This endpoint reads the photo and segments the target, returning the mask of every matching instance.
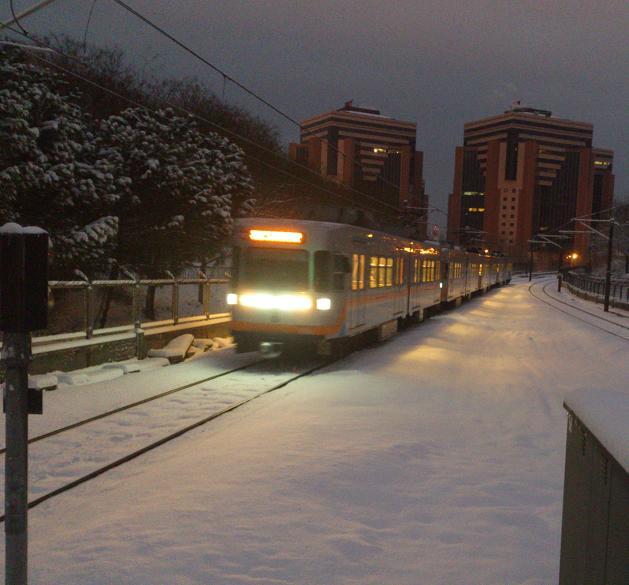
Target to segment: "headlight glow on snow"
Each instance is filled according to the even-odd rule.
[[[301,294],[280,294],[276,295],[267,293],[249,293],[240,295],[240,305],[246,307],[260,309],[273,309],[281,311],[304,311],[311,310],[313,305],[311,297]]]

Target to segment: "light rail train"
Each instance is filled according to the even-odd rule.
[[[508,259],[421,243],[398,236],[354,226],[326,222],[248,218],[236,221],[234,231],[233,262],[231,290],[226,299],[232,310],[232,330],[239,352],[260,350],[264,355],[275,356],[285,350],[302,349],[328,355],[342,351],[354,339],[367,333],[384,339],[394,334],[403,323],[421,321],[426,313],[438,310],[441,306],[458,304],[473,294],[510,281],[512,266]]]

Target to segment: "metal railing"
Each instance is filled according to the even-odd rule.
[[[595,276],[577,272],[569,271],[564,274],[564,282],[569,285],[592,298],[596,302],[601,302],[605,294],[605,276]],[[612,278],[610,286],[610,299],[622,304],[629,304],[629,280],[626,279]]]
[[[61,334],[72,334],[89,339],[102,330],[126,331],[161,325],[175,325],[181,322],[209,319],[214,315],[229,312],[225,299],[230,278],[210,278],[201,273],[199,278],[178,278],[169,273],[166,279],[145,279],[91,280],[81,273],[76,273],[82,280],[49,282],[49,321],[47,330],[35,332],[37,337]],[[147,303],[147,296],[152,296],[154,301]]]

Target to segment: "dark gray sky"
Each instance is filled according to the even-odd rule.
[[[341,106],[347,100],[378,107],[387,115],[417,122],[417,145],[425,154],[425,177],[432,204],[445,209],[452,182],[454,149],[462,140],[463,122],[502,112],[517,98],[527,105],[553,110],[554,115],[594,123],[594,144],[615,150],[616,197],[628,197],[629,5],[626,1],[560,0],[423,0],[247,1],[229,0],[127,0],[130,4],[298,120]],[[97,0],[88,41],[126,50],[130,60],[170,76],[197,76],[220,94],[223,87],[219,77],[109,0]],[[91,0],[60,0],[23,23],[37,33],[68,33],[82,38]],[[285,142],[298,139],[297,129],[228,85],[227,98],[254,111],[278,127]],[[13,0],[18,11],[34,4],[36,0]],[[11,15],[6,0],[0,11],[3,21]],[[433,215],[433,221],[443,224],[445,216]]]

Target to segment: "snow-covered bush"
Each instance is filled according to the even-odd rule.
[[[116,223],[106,217],[125,189],[129,181],[114,174],[114,167],[107,157],[101,156],[96,147],[92,120],[81,109],[80,96],[70,85],[53,72],[27,62],[20,51],[0,50],[0,222],[13,221],[26,225],[42,225],[52,234],[57,269],[71,268],[96,269],[108,263],[108,252],[113,252],[116,235]],[[109,226],[106,239],[109,245],[103,246],[103,232],[89,228],[100,223]]]
[[[99,152],[106,157],[118,175],[130,178],[129,191],[115,206],[120,219],[119,240],[119,260],[136,265],[145,275],[178,269],[183,262],[207,258],[223,243],[230,232],[234,216],[251,211],[253,186],[250,176],[244,164],[242,151],[227,139],[216,134],[200,132],[193,118],[184,118],[167,109],[154,112],[134,107],[101,121],[97,140]]]

